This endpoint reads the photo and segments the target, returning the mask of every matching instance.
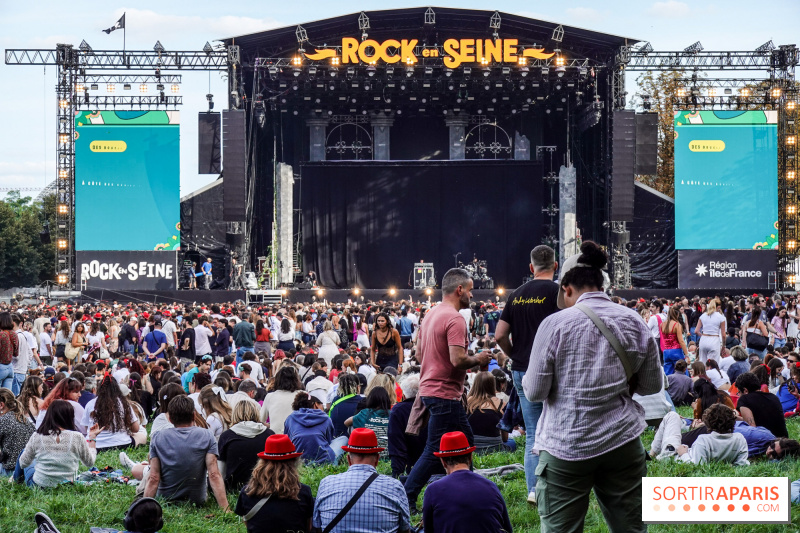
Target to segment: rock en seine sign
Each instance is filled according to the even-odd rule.
[[[523,63],[528,58],[545,60],[551,58],[555,52],[546,53],[543,48],[526,48],[519,50],[518,39],[447,39],[442,46],[444,67],[456,68],[463,63]],[[389,39],[381,42],[371,39],[360,41],[355,38],[342,38],[341,51],[341,64],[366,63],[373,64],[380,60],[388,64],[403,62],[411,65],[419,60],[414,50],[418,44],[418,39]],[[337,50],[329,48],[315,49],[314,53],[304,53],[306,58],[314,61],[337,57]],[[439,57],[440,52],[437,47],[423,49],[420,54],[424,57]]]

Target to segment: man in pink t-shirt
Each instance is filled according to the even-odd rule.
[[[440,462],[432,453],[438,452],[442,435],[448,432],[463,431],[472,445],[473,435],[461,400],[464,389],[464,383],[467,369],[477,366],[487,366],[491,357],[490,352],[482,352],[475,356],[470,356],[466,353],[469,342],[465,321],[458,311],[469,307],[473,282],[468,273],[462,269],[455,268],[448,271],[442,279],[443,301],[426,314],[418,334],[417,360],[421,363],[420,386],[418,395],[429,413],[428,438],[424,451],[412,469],[406,482],[405,487],[411,509],[416,509],[416,501],[421,490],[433,474],[445,474]]]

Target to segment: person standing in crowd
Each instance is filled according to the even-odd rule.
[[[6,312],[0,312],[0,387],[12,390],[14,381],[14,368],[12,363],[19,349],[19,338],[14,331],[14,324],[10,313]]]
[[[40,340],[39,351],[40,358],[44,357],[50,363],[55,363],[52,333],[52,325],[48,322],[42,325],[42,330],[39,336]]]
[[[524,464],[529,503],[535,504],[536,468],[539,461],[538,455],[532,453],[536,436],[537,426],[542,410],[542,402],[529,402],[524,393],[522,383],[528,367],[533,343],[542,322],[549,316],[558,311],[557,301],[558,285],[553,280],[558,264],[555,260],[555,251],[547,245],[538,245],[531,251],[529,268],[535,278],[520,287],[509,296],[496,327],[495,336],[498,344],[505,354],[511,358],[512,379],[518,395],[525,427],[525,447]]]
[[[23,322],[21,317],[15,313],[11,315],[18,342],[17,355],[12,358],[13,375],[13,381],[11,389],[15,396],[19,394],[25,379],[28,373],[30,364],[35,355],[31,349],[27,339],[23,332],[21,327]]]
[[[235,326],[233,330],[233,339],[237,348],[236,355],[236,365],[240,364],[243,356],[245,352],[253,352],[255,341],[255,329],[252,321],[254,315],[244,312],[241,316],[241,320]]]
[[[373,367],[377,366],[382,372],[386,367],[390,367],[398,368],[402,351],[402,343],[400,333],[393,327],[391,322],[387,313],[380,313],[376,320],[376,327],[372,337],[372,341],[370,349],[370,362]]]
[[[201,269],[204,277],[204,289],[209,290],[212,282],[213,276],[212,272],[213,268],[212,263],[212,258],[209,257],[202,265]]]
[[[769,334],[766,322],[761,320],[763,312],[758,305],[753,304],[750,315],[745,317],[742,322],[742,333],[741,337],[744,342],[744,346],[749,354],[758,356],[763,361],[766,356],[769,338]]]
[[[411,342],[413,334],[413,324],[412,320],[408,316],[408,311],[405,307],[401,311],[401,317],[398,326],[402,346],[406,346],[406,343]]]
[[[145,361],[153,361],[158,358],[165,358],[168,344],[168,339],[166,335],[162,330],[162,325],[161,321],[157,320],[154,323],[154,329],[147,334],[144,339],[143,346],[145,357]]]
[[[466,370],[475,366],[486,367],[491,359],[490,352],[481,352],[475,356],[467,355],[469,340],[466,324],[459,310],[469,309],[473,280],[464,269],[452,268],[442,278],[442,302],[427,313],[418,336],[417,360],[421,363],[420,400],[429,413],[428,438],[425,449],[411,471],[405,484],[409,507],[416,508],[416,502],[422,488],[434,473],[442,473],[443,469],[433,453],[438,451],[441,436],[450,431],[462,431],[472,441],[472,432],[461,400],[464,390]]]
[[[668,376],[675,372],[675,362],[683,360],[688,360],[689,354],[684,338],[684,332],[681,323],[681,313],[677,305],[669,308],[667,320],[662,322],[660,326],[659,325],[661,342],[663,349],[664,372]]]
[[[190,320],[184,320],[182,324],[182,330],[177,351],[177,355],[182,361],[191,362],[195,361],[196,353],[196,344],[195,346],[196,334]]]
[[[377,437],[373,431],[365,428],[356,428],[350,436],[347,445],[341,448],[346,452],[349,469],[341,474],[328,476],[320,482],[314,508],[312,526],[322,531],[333,533],[342,533],[354,531],[378,531],[390,533],[403,533],[411,530],[408,502],[404,496],[403,486],[399,481],[388,476],[378,474],[379,454],[385,449],[378,446]]]
[[[657,298],[649,303],[650,317],[648,320],[647,325],[650,330],[651,334],[655,340],[660,352],[661,350],[661,344],[660,327],[661,323],[667,320],[667,315],[663,312],[664,304]]]
[[[197,362],[207,355],[212,356],[213,351],[211,345],[211,340],[214,335],[213,330],[208,327],[209,320],[207,316],[204,315],[198,318],[198,325],[194,327],[195,345],[195,352],[196,352],[194,361]]]
[[[717,306],[716,299],[712,299],[708,302],[706,313],[699,318],[696,329],[696,333],[700,339],[698,347],[699,356],[699,360],[704,363],[711,358],[719,364],[721,348],[725,345],[725,339],[727,332],[725,317],[717,311]]]
[[[471,471],[472,455],[476,448],[470,445],[465,435],[460,432],[452,432],[442,435],[440,450],[434,454],[441,462],[447,476],[432,483],[425,492],[423,507],[423,522],[426,533],[458,533],[470,531],[495,532],[503,531],[509,533],[513,532],[505,501],[496,484],[480,475]]]
[[[639,437],[646,426],[643,408],[632,399],[632,394],[649,395],[661,391],[663,373],[654,336],[634,310],[613,303],[603,290],[607,254],[591,240],[581,244],[581,253],[570,257],[562,267],[557,302],[562,311],[544,319],[534,340],[529,366],[522,383],[527,400],[545,402],[537,430],[535,450],[539,452],[537,471],[537,504],[543,532],[582,532],[593,488],[610,531],[647,531],[641,515],[642,479],[646,474],[645,453]]]

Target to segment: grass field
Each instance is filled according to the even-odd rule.
[[[33,515],[40,510],[47,513],[63,533],[87,533],[91,526],[122,528],[122,518],[134,495],[134,487],[117,484],[97,484],[90,486],[63,486],[45,491],[31,489],[2,481],[0,485],[0,533],[29,533],[34,529]],[[800,460],[787,460],[777,463],[759,460],[746,467],[736,467],[720,464],[709,464],[698,466],[670,461],[648,463],[648,476],[786,476],[793,480],[800,479]],[[179,504],[165,505],[165,533],[204,532],[225,533],[245,530],[237,515],[222,515],[211,496],[207,505],[202,508]],[[524,473],[520,472],[497,480],[506,501],[515,532],[538,532],[540,528],[536,510],[527,504]],[[734,526],[714,525],[650,525],[649,532],[728,532],[732,533],[771,532],[800,532],[800,506],[794,505],[792,511],[792,525],[738,525]],[[515,453],[502,453],[476,458],[476,467],[483,468],[523,461],[522,450]],[[344,467],[328,467],[306,468],[303,473],[303,482],[311,486],[314,494],[321,479],[330,474],[343,471]],[[586,520],[585,531],[598,533],[608,531],[596,501],[593,497]],[[117,453],[99,453],[96,465],[101,468],[109,465],[120,469]],[[788,422],[790,437],[800,439],[800,421],[792,419]],[[146,459],[147,449],[138,449],[128,453],[135,460]],[[642,437],[645,448],[649,448],[654,433],[648,430]],[[389,473],[388,464],[381,464],[381,473]],[[689,408],[681,408],[681,414],[691,417]],[[238,496],[229,493],[232,508]]]

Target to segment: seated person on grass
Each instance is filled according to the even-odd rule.
[[[149,475],[144,493],[144,497],[153,497],[157,495],[169,500],[187,500],[202,506],[207,499],[207,487],[210,486],[220,508],[226,512],[230,511],[225,491],[224,483],[217,466],[218,449],[216,440],[210,431],[193,425],[195,408],[192,400],[184,396],[178,396],[171,400],[168,407],[168,418],[175,427],[161,430],[152,438],[150,449]]]
[[[737,403],[737,408],[742,418],[748,425],[764,427],[777,437],[788,437],[788,433],[781,403],[777,396],[771,393],[761,391],[759,379],[752,372],[745,372],[736,378],[735,385],[739,391],[740,397]]]
[[[743,435],[733,432],[736,416],[733,410],[722,404],[715,404],[704,410],[702,421],[711,432],[699,436],[691,448],[681,443],[681,430],[684,424],[680,416],[674,412],[667,413],[654,438],[650,454],[652,458],[661,459],[675,457],[680,461],[698,464],[713,461],[729,462],[735,465],[748,465],[748,445]]]

